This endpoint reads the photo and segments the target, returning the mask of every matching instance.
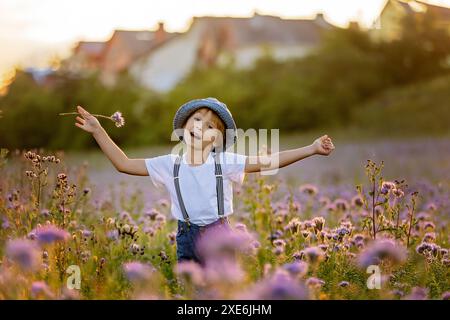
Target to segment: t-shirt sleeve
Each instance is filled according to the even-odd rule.
[[[145,159],[145,162],[148,173],[155,187],[160,188],[167,182],[170,177],[171,154],[163,155]]]
[[[241,185],[243,183],[245,176],[245,167],[247,156],[245,155],[229,152],[225,152],[224,155],[224,167],[223,171],[224,176],[228,177],[231,181],[235,182]]]

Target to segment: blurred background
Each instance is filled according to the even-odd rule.
[[[83,159],[88,159],[92,149],[99,151],[93,138],[74,126],[74,116],[57,116],[61,112],[72,112],[78,104],[93,113],[109,115],[120,109],[126,120],[125,128],[117,128],[109,120],[103,123],[109,134],[119,145],[137,156],[147,156],[169,151],[173,115],[182,103],[194,98],[213,96],[227,103],[240,129],[279,128],[283,147],[297,147],[324,133],[333,136],[337,149],[335,167],[327,167],[334,175],[345,166],[359,166],[368,157],[398,160],[396,169],[404,169],[414,162],[412,171],[438,169],[432,176],[441,177],[449,169],[450,93],[450,1],[357,0],[321,1],[215,1],[197,0],[175,1],[112,1],[0,0],[0,51],[0,146],[10,148],[45,148],[49,150],[73,150]]]

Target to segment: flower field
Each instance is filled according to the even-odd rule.
[[[170,217],[170,202],[163,196],[147,200],[139,188],[129,190],[124,198],[112,192],[101,198],[96,197],[98,190],[84,166],[75,168],[68,165],[63,152],[52,155],[43,150],[13,151],[2,150],[0,160],[0,299],[450,299],[449,221],[450,217],[450,181],[441,175],[440,181],[421,182],[384,175],[390,164],[368,160],[358,163],[365,176],[360,183],[353,186],[338,183],[324,187],[317,184],[301,183],[287,185],[283,179],[256,174],[248,175],[243,186],[235,189],[235,214],[231,217],[232,232],[220,229],[205,233],[198,244],[205,264],[176,263],[176,222]]]

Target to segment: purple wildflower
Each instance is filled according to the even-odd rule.
[[[435,228],[435,224],[433,223],[434,222],[428,221],[424,223],[424,229],[430,229],[434,230]]]
[[[436,239],[436,234],[433,232],[429,232],[424,235],[423,242],[434,242]]]
[[[349,207],[349,206],[348,202],[344,199],[339,198],[335,200],[334,203],[336,209],[342,211],[346,211]]]
[[[400,198],[404,196],[404,192],[399,188],[396,188],[392,190],[392,195],[393,193],[395,197]]]
[[[252,243],[253,239],[250,234],[238,231],[238,230],[233,231],[226,225],[219,225],[208,229],[202,234],[198,241],[198,249],[200,256],[206,259],[217,257],[217,258],[224,257],[228,257],[232,258],[238,252],[253,252],[253,248]]]
[[[370,265],[375,265],[379,264],[381,260],[387,259],[395,263],[400,263],[406,260],[407,254],[406,250],[401,246],[397,244],[393,241],[388,239],[380,239],[370,244],[359,256],[358,262],[361,267],[366,268]]]
[[[305,286],[287,274],[278,272],[272,276],[263,280],[252,287],[250,291],[237,298],[244,299],[267,300],[305,300],[309,298],[308,291]]]
[[[293,276],[297,276],[301,277],[305,275],[306,274],[308,270],[308,264],[302,261],[294,261],[294,262],[283,265],[283,269],[290,273]]]
[[[112,119],[116,126],[117,127],[121,127],[125,125],[125,120],[120,111],[117,111],[111,115],[111,119]]]
[[[118,230],[115,229],[115,230],[108,231],[107,234],[107,238],[111,240],[116,240],[120,237],[119,236]]]
[[[89,229],[85,229],[80,232],[82,232],[82,236],[86,238],[91,237],[92,235],[92,231],[88,230]]]
[[[385,181],[382,184],[380,193],[386,195],[390,192],[388,191],[390,191],[395,188],[395,183],[389,181]]]
[[[235,229],[240,231],[243,232],[247,232],[247,228],[245,224],[241,223],[237,223],[235,226]]]
[[[294,253],[293,253],[292,257],[296,260],[301,260],[304,256],[304,251],[302,250],[303,251],[298,251]]]
[[[38,268],[40,261],[40,255],[39,251],[34,242],[27,240],[18,239],[16,240],[9,240],[6,245],[6,256],[19,265],[23,270],[32,271],[36,270]]]
[[[323,250],[318,247],[309,247],[304,250],[304,252],[306,257],[308,261],[309,262],[313,264],[319,262],[323,260],[325,255],[324,254]]]
[[[169,240],[169,242],[171,245],[175,244],[176,240],[176,232],[172,232],[167,235],[167,236]]]
[[[155,220],[157,215],[160,214],[160,211],[156,209],[152,209],[149,211],[145,212],[145,214],[144,215],[149,218],[151,219],[149,220]]]
[[[162,214],[157,214],[155,218],[156,221],[160,223],[165,223],[166,221],[166,217]]]
[[[150,265],[139,262],[128,262],[123,265],[123,268],[127,277],[130,281],[136,282],[148,280],[151,276],[153,271],[155,271],[153,269]]]
[[[391,294],[397,297],[399,297],[399,298],[404,296],[404,292],[403,291],[398,289],[395,289],[391,291]]]
[[[274,247],[272,251],[273,251],[274,254],[278,256],[284,253],[284,251],[285,251],[283,246],[278,246]]]
[[[291,219],[287,225],[286,224],[285,230],[288,230],[295,234],[299,232],[301,228],[301,222],[298,218],[294,218],[292,219]]]
[[[57,226],[51,224],[35,228],[32,232],[36,235],[36,237],[37,241],[41,244],[50,244],[54,242],[61,241],[65,241],[69,237],[69,233],[66,231],[57,227]]]
[[[426,213],[428,212],[420,212],[416,215],[416,219],[420,221],[424,221],[430,218],[430,214]]]
[[[314,222],[311,220],[305,220],[303,224],[305,228],[314,228],[315,226]]]
[[[326,197],[320,197],[319,202],[320,206],[325,207],[323,206],[327,206],[330,202],[330,199]]]
[[[428,295],[428,289],[418,287],[414,287],[412,290],[411,294],[404,298],[407,300],[426,300]]]
[[[41,212],[41,214],[42,216],[47,218],[48,217],[51,215],[50,210],[46,209],[42,209]]]
[[[2,220],[2,229],[8,229],[10,227],[10,223],[8,219],[5,217],[3,217]]]
[[[316,231],[320,231],[322,230],[325,223],[325,219],[322,217],[315,217],[313,220],[313,221]]]
[[[326,283],[323,280],[315,277],[311,277],[306,280],[306,285],[310,288],[318,288],[324,285]]]
[[[204,276],[202,268],[198,263],[191,261],[184,261],[179,263],[178,263],[175,268],[175,272],[180,276],[192,283],[198,285],[202,284],[204,280]]]
[[[54,296],[47,284],[43,281],[36,281],[32,283],[31,290],[31,297],[35,299],[40,297],[41,296],[45,297],[46,298],[53,298]]]
[[[207,259],[204,270],[205,276],[208,283],[218,284],[219,283],[226,283],[230,284],[232,283],[237,284],[242,282],[245,276],[245,274],[238,262],[232,259],[221,258],[217,259]]]
[[[150,226],[146,226],[145,228],[144,226],[143,232],[151,237],[153,237],[155,233],[155,229],[154,228]]]
[[[161,205],[163,207],[168,207],[170,203],[169,202],[167,199],[160,199],[159,201],[159,205]]]
[[[354,235],[353,239],[356,243],[360,242],[364,242],[365,238],[365,236],[361,234],[357,234],[355,235]]]
[[[363,206],[364,202],[363,203],[363,198],[359,195],[357,195],[353,197],[351,201],[352,206],[358,208]]]
[[[305,184],[301,186],[300,187],[299,189],[301,193],[306,193],[304,194],[312,195],[312,196],[317,194],[318,192],[318,188],[315,186],[311,184]]]
[[[273,245],[277,247],[283,247],[287,244],[286,243],[283,239],[277,239],[273,241]]]
[[[125,211],[122,211],[119,216],[121,220],[132,221],[132,218],[129,212]]]

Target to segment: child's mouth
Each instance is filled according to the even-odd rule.
[[[201,140],[201,137],[197,135],[192,132],[190,132],[191,137],[193,137],[195,139]]]

